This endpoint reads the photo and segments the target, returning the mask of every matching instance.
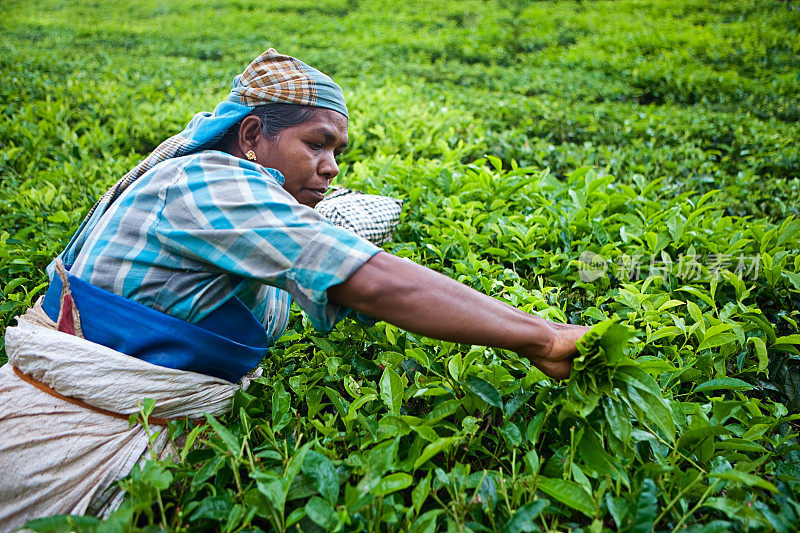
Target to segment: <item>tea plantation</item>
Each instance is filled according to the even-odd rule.
[[[340,184],[404,199],[403,218],[386,250],[412,259],[542,318],[596,326],[583,342],[570,380],[553,382],[513,353],[422,338],[381,322],[370,327],[346,319],[329,337],[316,333],[299,311],[263,366],[265,374],[236,396],[231,416],[200,427],[170,427],[181,451],[176,461],[150,461],[121,482],[129,496],[121,509],[104,522],[91,517],[53,517],[31,524],[37,531],[209,530],[234,531],[693,531],[796,531],[800,525],[800,212],[800,2],[772,0],[551,1],[205,0],[0,1],[0,328],[10,325],[46,288],[44,268],[64,246],[97,197],[154,147],[226,96],[233,76],[269,46],[328,72],[344,89],[351,110],[350,145],[344,156]]]

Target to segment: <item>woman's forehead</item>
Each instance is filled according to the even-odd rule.
[[[334,137],[332,140],[339,144],[346,144],[348,140],[348,119],[343,115],[335,111],[322,108],[318,108],[307,120],[297,126],[300,129],[307,132],[315,132],[327,137]]]

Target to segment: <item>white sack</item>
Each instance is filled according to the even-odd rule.
[[[231,397],[240,386],[215,377],[157,366],[75,336],[56,331],[54,325],[38,307],[19,319],[18,326],[7,328],[5,345],[9,360],[0,370],[0,531],[13,530],[31,519],[56,514],[81,514],[108,515],[122,500],[122,493],[112,484],[129,473],[134,464],[149,457],[147,449],[148,437],[140,424],[130,429],[127,421],[92,411],[49,395],[19,378],[11,365],[58,392],[96,407],[123,414],[137,413],[137,402],[147,397],[157,401],[152,416],[166,418],[199,417],[203,413],[221,415],[229,410]],[[156,441],[156,453],[161,453],[168,442],[164,431]],[[151,431],[162,430],[164,426],[151,426]]]

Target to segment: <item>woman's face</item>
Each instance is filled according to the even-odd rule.
[[[309,118],[303,123],[289,127],[279,132],[275,138],[267,139],[262,136],[256,146],[257,162],[263,166],[276,169],[282,173],[285,179],[284,189],[288,192],[301,204],[313,207],[321,200],[333,180],[340,173],[336,159],[346,147],[348,142],[348,122],[346,117],[335,111],[316,107]]]

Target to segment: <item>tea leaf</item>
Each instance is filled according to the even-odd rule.
[[[327,529],[332,529],[337,524],[337,517],[334,510],[329,503],[319,497],[313,496],[308,502],[305,507],[306,516],[320,526]]]
[[[620,531],[635,533],[648,533],[653,530],[654,522],[658,512],[658,504],[656,496],[656,490],[654,482],[650,478],[643,480],[641,489],[636,497],[631,504],[631,514],[625,523],[625,527],[620,528]]]
[[[384,371],[380,381],[380,397],[391,413],[395,414],[399,413],[403,398],[403,385],[400,376],[390,368],[387,367]]]
[[[748,473],[735,470],[728,470],[724,472],[715,473],[713,472],[709,474],[709,477],[723,480],[739,482],[747,486],[754,486],[766,489],[774,493],[779,492],[775,485],[753,474]]]
[[[412,476],[402,472],[398,472],[382,478],[372,490],[372,493],[377,496],[384,496],[393,492],[404,489],[412,484],[413,480]]]
[[[526,531],[538,531],[538,526],[534,521],[547,506],[549,502],[545,499],[539,499],[536,501],[525,505],[516,510],[514,514],[507,523],[504,529],[504,533],[518,533]]]
[[[338,476],[332,462],[328,458],[313,450],[309,450],[306,454],[301,469],[304,474],[314,480],[317,489],[322,497],[332,505],[336,504],[339,494],[339,481]]]
[[[471,392],[492,406],[502,408],[503,406],[502,400],[498,391],[489,383],[484,380],[474,376],[469,376],[464,383],[465,387]]]
[[[435,442],[428,444],[422,451],[418,458],[414,461],[413,469],[416,470],[431,458],[454,445],[456,443],[460,441],[460,437],[448,437],[444,438],[441,438]]]
[[[554,479],[539,477],[539,487],[544,493],[558,501],[570,507],[579,511],[589,517],[594,516],[594,505],[588,493],[577,483],[560,479]]]
[[[694,390],[695,393],[700,392],[706,392],[718,390],[729,390],[733,391],[738,390],[750,390],[754,387],[743,380],[736,378],[720,378],[707,381],[698,386]]]

